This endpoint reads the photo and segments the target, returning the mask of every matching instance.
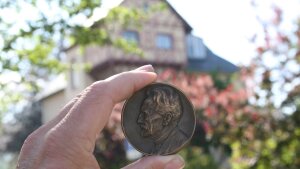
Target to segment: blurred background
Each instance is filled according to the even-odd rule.
[[[158,74],[158,81],[170,83],[184,91],[195,107],[197,122],[195,133],[189,145],[179,152],[186,160],[186,169],[300,169],[300,5],[300,0],[230,0],[226,1],[218,0],[205,1],[179,0],[27,0],[1,0],[0,5],[0,127],[0,169],[8,169],[15,168],[19,151],[26,137],[33,131],[56,116],[63,105],[94,81],[104,79],[114,74],[132,69],[145,64],[152,64]],[[120,124],[122,102],[115,106],[106,128],[99,136],[94,153],[102,168],[119,168],[143,156],[133,148],[125,139]]]

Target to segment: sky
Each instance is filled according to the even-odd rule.
[[[249,44],[249,40],[255,31],[259,31],[259,26],[255,18],[254,12],[248,0],[199,0],[195,1],[191,0],[171,0],[169,1],[172,5],[186,20],[194,29],[193,33],[201,37],[209,48],[218,55],[230,61],[235,64],[245,64],[250,61],[250,60],[253,55],[253,45]]]
[[[176,10],[193,28],[193,34],[201,37],[206,45],[216,54],[238,65],[247,65],[255,54],[255,46],[248,41],[254,34],[262,32],[262,29],[256,18],[257,12],[262,18],[267,20],[272,17],[272,11],[270,7],[274,4],[280,6],[283,10],[286,23],[286,29],[290,30],[292,25],[289,25],[295,16],[299,16],[300,2],[299,0],[257,0],[259,7],[254,9],[251,5],[251,0],[173,0],[168,0],[169,2]],[[104,8],[108,8],[110,5],[119,3],[121,0],[104,0],[103,5]]]
[[[289,30],[292,28],[291,23],[295,16],[299,16],[300,2],[299,0],[259,0],[257,9],[251,6],[251,0],[183,0],[169,0],[169,1],[177,11],[181,14],[194,29],[194,34],[202,37],[206,45],[213,51],[220,56],[236,64],[247,64],[254,55],[255,47],[249,40],[256,33],[260,34],[263,30],[257,19],[257,13],[263,19],[267,20],[274,16],[271,8],[272,5],[278,5],[284,10],[284,24],[285,29]]]

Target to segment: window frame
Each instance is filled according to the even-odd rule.
[[[123,30],[121,35],[123,39],[124,39],[130,43],[135,43],[137,45],[141,44],[140,43],[140,36],[138,31],[134,30]],[[127,39],[125,35],[127,33],[132,33],[136,35],[136,41],[134,41]]]
[[[155,43],[156,48],[162,50],[173,50],[174,48],[174,40],[173,35],[169,33],[164,33],[160,32],[156,34]],[[159,39],[157,39],[161,37],[168,37],[170,41],[170,47],[166,48],[162,46],[159,46]]]

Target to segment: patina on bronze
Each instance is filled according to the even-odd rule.
[[[194,132],[195,126],[195,116],[193,106],[186,96],[178,89],[170,85],[162,83],[153,83],[134,93],[125,103],[122,111],[122,126],[124,134],[130,143],[139,151],[146,155],[166,155],[173,154],[180,150],[191,138]]]

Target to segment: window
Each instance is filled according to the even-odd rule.
[[[166,34],[158,34],[156,38],[156,46],[161,49],[172,49],[172,39],[170,35]]]
[[[188,56],[189,58],[198,59],[204,59],[206,56],[206,48],[201,38],[200,38],[192,35],[188,35],[187,38],[187,50]]]
[[[149,5],[146,1],[143,5],[143,8],[145,12],[149,12]]]
[[[129,31],[124,31],[123,34],[123,38],[127,40],[128,42],[135,43],[137,44],[139,41],[139,36],[137,32],[135,31],[131,31],[127,30]]]

